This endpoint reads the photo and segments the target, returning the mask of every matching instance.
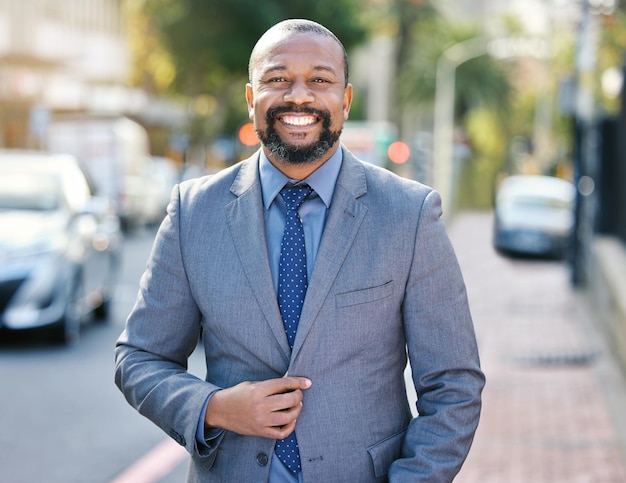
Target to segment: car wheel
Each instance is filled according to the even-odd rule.
[[[72,283],[69,300],[67,304],[65,312],[62,318],[53,328],[53,339],[57,342],[66,345],[73,345],[77,344],[80,338],[80,331],[84,312],[83,308],[84,300],[84,289],[81,275],[77,273]]]

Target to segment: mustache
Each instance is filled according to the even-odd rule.
[[[266,113],[266,122],[267,126],[265,130],[256,127],[256,132],[262,144],[268,148],[271,153],[279,159],[292,165],[301,165],[315,161],[322,157],[339,140],[341,133],[341,127],[336,131],[331,130],[331,116],[330,112],[324,111],[308,106],[277,106],[269,109]],[[289,144],[280,137],[276,130],[276,117],[283,113],[295,113],[306,114],[318,117],[322,122],[322,130],[317,141],[305,146],[294,146]]]
[[[281,114],[291,112],[295,113],[315,115],[325,123],[330,124],[330,113],[325,111],[320,110],[312,107],[306,107],[279,106],[272,108],[268,109],[266,116],[266,120],[268,124],[274,121],[276,117]]]

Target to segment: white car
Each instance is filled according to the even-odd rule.
[[[513,175],[504,179],[498,188],[495,199],[495,210],[493,244],[496,250],[504,254],[516,254],[547,257],[561,259],[567,257],[575,224],[574,210],[576,197],[576,188],[571,182],[555,177],[539,175]]]
[[[81,323],[94,316],[103,320],[107,316],[115,282],[121,239],[120,222],[107,201],[93,197],[92,188],[77,160],[73,156],[6,150],[0,152],[0,331],[19,331],[44,328],[58,342],[71,343],[78,341]]]

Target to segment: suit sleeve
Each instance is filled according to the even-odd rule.
[[[417,228],[413,258],[403,306],[405,332],[414,385],[418,396],[417,408],[419,416],[410,423],[403,445],[402,456],[391,465],[389,475],[391,482],[450,482],[458,472],[469,451],[478,424],[481,406],[481,393],[485,380],[480,365],[475,335],[463,278],[453,249],[441,220],[441,201],[437,192],[431,191],[424,200]]]
[[[173,190],[167,216],[158,231],[146,269],[141,279],[139,292],[133,309],[126,322],[126,327],[117,341],[115,351],[115,382],[131,405],[163,430],[191,453],[197,452],[209,457],[206,448],[198,448],[196,434],[202,409],[210,394],[219,388],[202,380],[187,372],[187,361],[197,344],[200,334],[200,312],[193,297],[187,278],[181,250],[180,215],[180,195],[178,186]]]

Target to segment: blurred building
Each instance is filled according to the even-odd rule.
[[[0,147],[17,148],[40,148],[48,122],[55,114],[70,113],[98,113],[127,115],[157,124],[166,118],[169,123],[180,118],[168,103],[148,98],[143,91],[128,86],[127,82],[131,60],[126,44],[121,0],[0,0]]]

